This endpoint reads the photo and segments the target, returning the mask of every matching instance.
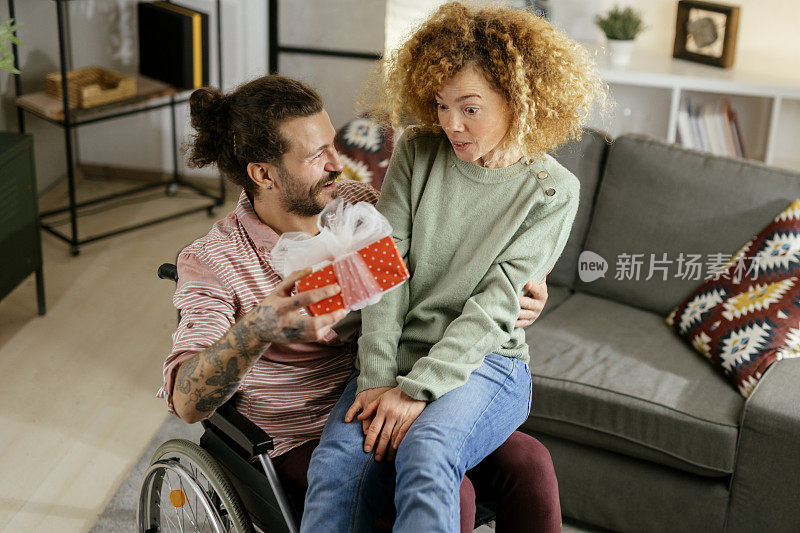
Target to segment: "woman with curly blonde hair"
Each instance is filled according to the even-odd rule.
[[[546,153],[578,135],[595,102],[606,92],[586,51],[543,20],[528,12],[495,6],[479,8],[453,2],[441,7],[402,44],[383,60],[378,110],[396,127],[409,126],[395,146],[377,207],[393,225],[393,236],[411,274],[409,281],[363,310],[357,364],[360,374],[350,380],[332,413],[311,461],[302,530],[307,531],[368,531],[388,491],[386,459],[394,460],[395,479],[396,531],[457,531],[459,485],[465,472],[497,448],[529,415],[532,393],[525,331],[514,328],[523,287],[528,279],[544,279],[564,250],[578,206],[580,181]]]

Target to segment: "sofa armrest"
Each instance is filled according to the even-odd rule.
[[[800,520],[800,416],[800,359],[786,359],[775,363],[768,369],[746,402],[742,416],[735,469],[732,480],[731,492],[726,531],[796,531]]]

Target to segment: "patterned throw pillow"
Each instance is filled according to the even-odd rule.
[[[359,116],[346,124],[338,131],[335,140],[335,147],[339,152],[345,166],[340,179],[346,179],[367,182],[376,189],[380,190],[387,168],[393,147],[391,131],[387,131],[374,121],[365,116]]]
[[[746,244],[726,263],[671,312],[666,321],[676,333],[692,345],[733,382],[743,396],[747,398],[768,367],[777,360],[800,357],[800,200],[796,200],[752,240]]]

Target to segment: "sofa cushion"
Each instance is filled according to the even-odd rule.
[[[548,281],[573,289],[577,272],[578,257],[583,246],[591,218],[594,200],[608,149],[611,140],[603,133],[592,129],[585,129],[580,141],[567,144],[552,154],[554,158],[578,178],[581,185],[579,206],[568,241],[561,256],[548,276]]]
[[[698,476],[648,461],[644,461],[596,448],[585,446],[572,441],[534,432],[533,436],[543,443],[551,454],[557,478],[562,515],[590,524],[591,528],[571,529],[563,531],[583,531],[597,533],[621,532],[670,533],[698,532],[709,533],[723,532],[730,493],[727,478]],[[757,524],[758,512],[753,513],[753,505],[748,503],[745,508],[749,512],[747,519]],[[756,525],[745,531],[792,531],[787,528],[765,529]]]
[[[584,249],[596,252],[608,262],[609,270],[605,277],[591,282],[576,281],[576,290],[609,298],[655,312],[665,316],[698,285],[703,278],[676,277],[679,254],[701,254],[704,260],[717,253],[733,254],[793,200],[800,197],[800,174],[771,168],[758,163],[714,156],[689,150],[641,135],[624,135],[615,140],[609,152]],[[617,260],[620,254],[645,254],[640,279],[615,279]],[[651,253],[657,260],[668,259],[667,280],[660,272],[646,281]]]
[[[702,475],[725,476],[733,471],[739,421],[745,400],[709,365],[694,353],[664,325],[662,316],[601,298],[576,293],[526,330],[526,339],[531,349],[534,398],[531,415],[522,428],[652,461]]]
[[[537,321],[554,310],[570,297],[573,293],[572,289],[555,284],[551,284],[548,279],[548,298],[545,306]]]
[[[796,200],[784,210],[752,240],[747,243],[722,267],[675,308],[666,319],[667,324],[682,338],[704,356],[735,385],[746,399],[768,367],[780,359],[800,357],[800,222],[800,200]]]

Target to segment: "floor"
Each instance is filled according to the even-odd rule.
[[[87,531],[167,415],[162,401],[153,397],[160,382],[160,365],[169,349],[176,316],[170,300],[175,284],[157,279],[154,272],[160,263],[174,261],[176,251],[207,231],[212,220],[203,212],[84,246],[77,257],[71,257],[67,245],[47,233],[42,235],[47,306],[47,315],[38,317],[33,275],[0,302],[0,518],[0,531]],[[82,235],[90,235],[118,223],[127,224],[145,217],[198,204],[196,200],[165,197],[162,191],[137,202],[80,219]],[[88,196],[111,192],[131,184],[84,180],[79,187]],[[41,209],[65,204],[66,189],[60,184],[40,198]],[[232,209],[235,199],[231,193],[222,213]]]
[[[174,285],[155,276],[157,265],[173,261],[177,250],[206,232],[213,221],[203,212],[84,246],[77,257],[70,256],[67,244],[44,232],[42,238],[48,314],[38,317],[33,275],[0,302],[0,430],[0,531],[19,532],[37,531],[87,532],[167,417],[163,403],[154,396],[161,379],[161,364],[170,347],[176,312],[170,303]],[[197,204],[195,200],[166,197],[160,191],[79,220],[82,236]],[[84,196],[96,196],[131,186],[127,183],[85,179],[78,185]],[[64,205],[67,197],[63,183],[40,197],[41,209]],[[233,208],[236,195],[229,192],[228,201],[219,211],[224,214]],[[564,531],[576,532],[596,530],[565,524]]]

